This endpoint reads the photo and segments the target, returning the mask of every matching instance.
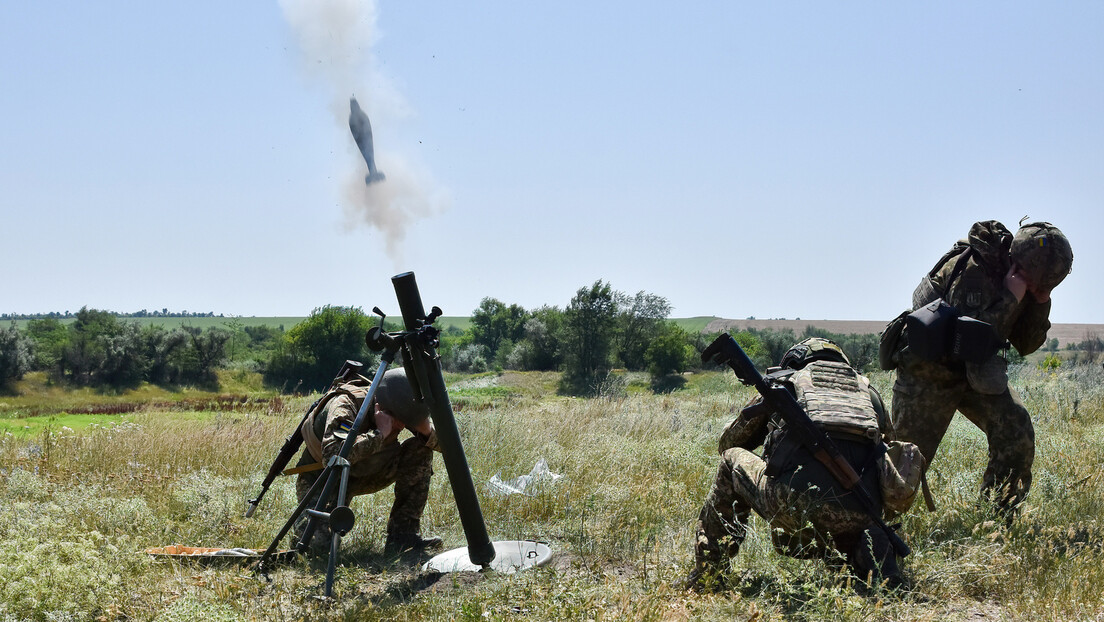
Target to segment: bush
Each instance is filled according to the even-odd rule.
[[[524,324],[524,336],[515,346],[507,360],[507,367],[513,369],[548,371],[558,369],[563,361],[561,343],[564,314],[559,308],[546,306],[534,311],[533,316]]]
[[[287,391],[322,391],[329,385],[344,361],[350,359],[357,360],[367,365],[373,364],[377,357],[365,347],[364,338],[372,320],[359,308],[327,306],[313,310],[311,316],[286,332],[273,353],[264,375],[265,384]]]
[[[689,341],[689,337],[685,331],[673,323],[666,323],[660,330],[659,334],[653,338],[644,353],[644,358],[647,364],[649,373],[655,378],[673,374],[680,374],[688,368],[693,354],[693,349]]]
[[[1056,370],[1062,366],[1062,359],[1057,355],[1052,353],[1047,355],[1039,364],[1040,369],[1051,371]]]
[[[470,344],[457,349],[451,365],[453,371],[464,373],[477,373],[487,371],[488,365],[484,352],[484,348],[477,344]]]

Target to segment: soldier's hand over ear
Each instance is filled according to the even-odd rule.
[[[1005,287],[1016,297],[1017,301],[1021,301],[1028,289],[1029,284],[1027,279],[1020,269],[1019,264],[1013,263],[1010,267],[1004,279]]]
[[[391,438],[395,436],[405,427],[403,423],[384,410],[376,403],[375,410],[375,420],[377,429],[384,438]]]

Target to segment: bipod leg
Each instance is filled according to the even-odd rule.
[[[317,521],[323,520],[327,522],[331,532],[330,553],[328,561],[325,589],[325,597],[329,598],[332,594],[332,588],[341,537],[351,531],[355,523],[355,516],[350,508],[344,504],[347,494],[350,465],[346,459],[340,456],[335,456],[330,463],[331,468],[341,471],[338,481],[338,490],[333,509],[326,511],[327,501],[334,487],[334,479],[339,473],[331,472],[315,508],[306,510],[310,518],[297,548],[303,551],[307,548],[317,526]]]
[[[351,510],[346,504],[350,466],[345,460],[339,467],[341,471],[340,483],[335,507],[326,517],[330,525],[332,535],[331,539],[324,593],[326,598],[331,598],[337,561],[342,537],[351,531],[355,522],[355,517]]]
[[[332,598],[337,558],[339,551],[341,535],[334,533],[331,542],[331,548],[328,563],[324,590],[324,594],[327,599]]]
[[[333,470],[333,466],[327,466],[317,479],[289,518],[253,568],[267,578],[266,566],[282,540],[292,528],[297,521],[307,509],[313,497],[314,492],[327,482]]]

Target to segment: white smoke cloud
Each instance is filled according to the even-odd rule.
[[[347,178],[343,186],[346,222],[351,225],[363,224],[383,233],[386,253],[397,265],[403,260],[402,243],[411,224],[416,220],[429,217],[437,213],[447,205],[447,197],[443,191],[431,192],[426,190],[435,186],[432,182],[401,159],[386,159],[379,167],[386,172],[386,180],[366,184],[361,172]]]
[[[387,255],[397,264],[401,261],[402,242],[415,222],[442,212],[447,206],[446,194],[435,187],[429,174],[399,155],[379,139],[388,132],[379,130],[388,123],[408,116],[409,110],[404,99],[389,79],[378,70],[373,49],[378,40],[377,5],[374,0],[280,0],[280,6],[297,39],[303,55],[304,70],[311,76],[322,81],[332,96],[330,108],[337,124],[342,157],[342,195],[347,226],[366,226],[382,234]],[[387,178],[367,186],[364,179],[367,168],[349,129],[349,98],[354,95],[368,114],[375,131],[375,164]]]

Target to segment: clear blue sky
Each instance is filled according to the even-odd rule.
[[[576,290],[601,278],[628,294],[642,290],[668,297],[677,316],[887,320],[905,307],[920,276],[975,220],[998,219],[1013,228],[1022,216],[1051,221],[1067,232],[1075,251],[1074,273],[1054,293],[1053,321],[1104,323],[1099,289],[1104,280],[1104,2],[754,3],[341,1],[193,2],[11,2],[0,5],[0,266],[0,311],[25,313],[95,308],[125,311],[162,308],[244,315],[304,315],[326,303],[398,311],[389,277],[413,269],[427,305],[440,305],[447,315],[468,315],[485,295],[527,307],[567,304]],[[367,196],[362,183],[366,171],[347,128],[348,97],[355,94],[372,118],[379,167],[389,178]]]

